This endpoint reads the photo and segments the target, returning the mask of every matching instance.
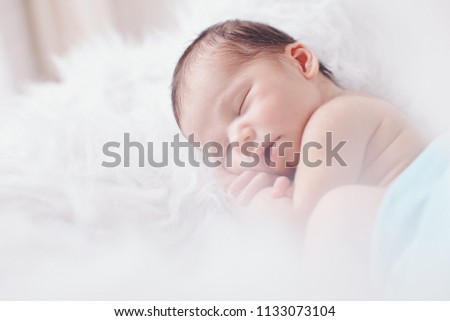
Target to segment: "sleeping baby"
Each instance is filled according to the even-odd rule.
[[[315,262],[311,270],[323,280],[323,274],[335,272],[337,261],[351,278],[364,270],[366,282],[369,274],[378,273],[387,287],[396,280],[410,290],[409,284],[416,286],[418,298],[422,295],[421,287],[437,289],[448,296],[448,273],[436,273],[436,266],[450,267],[450,259],[442,263],[450,248],[450,215],[450,150],[447,136],[426,148],[424,140],[403,114],[388,102],[364,93],[346,90],[335,82],[332,74],[320,61],[312,50],[283,32],[265,24],[235,20],[214,25],[202,32],[180,58],[173,75],[172,94],[173,113],[184,136],[192,136],[204,150],[212,142],[227,149],[217,170],[219,179],[236,200],[259,210],[268,208],[277,213],[287,213],[296,227],[305,228],[305,262]],[[344,283],[338,289],[348,289],[346,278],[331,276],[330,280]],[[436,276],[434,284],[426,278],[418,280],[424,270]]]
[[[272,198],[289,197],[293,210],[301,217],[308,217],[321,199],[330,191],[344,185],[363,185],[386,187],[400,174],[421,151],[424,146],[416,131],[397,109],[385,101],[362,93],[344,90],[336,84],[330,71],[320,63],[314,52],[288,35],[268,25],[247,21],[234,20],[215,25],[202,32],[186,50],[180,59],[174,73],[172,87],[173,110],[180,129],[187,136],[192,134],[202,147],[208,142],[217,142],[222,146],[227,146],[231,143],[249,148],[232,148],[224,157],[232,159],[223,162],[221,177],[231,193],[244,202],[250,202],[261,193]],[[252,156],[256,163],[248,160]],[[242,166],[249,163],[255,166]]]

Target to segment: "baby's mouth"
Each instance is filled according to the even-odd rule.
[[[271,149],[274,145],[274,142],[272,142],[267,146],[265,147],[264,152],[264,156],[266,160],[271,160]]]
[[[266,160],[266,165],[267,165],[271,164],[267,161],[271,161],[273,166],[273,163],[276,156],[275,151],[276,143],[279,138],[279,137],[273,141],[270,142],[264,149],[264,156]]]

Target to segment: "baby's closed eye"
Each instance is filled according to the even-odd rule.
[[[239,115],[243,114],[244,113],[246,108],[245,108],[247,104],[246,103],[247,97],[250,91],[250,89],[248,89],[245,93],[241,101],[241,103],[239,107],[238,114]]]

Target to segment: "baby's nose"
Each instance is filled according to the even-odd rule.
[[[256,133],[255,132],[251,127],[247,126],[246,127],[240,128],[235,135],[232,136],[230,140],[238,142],[241,145],[245,143],[250,141],[254,141],[256,137]]]

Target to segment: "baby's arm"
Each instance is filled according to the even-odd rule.
[[[370,260],[371,246],[377,212],[384,195],[385,190],[380,187],[356,185],[347,185],[333,190],[323,196],[310,217],[306,232],[303,252],[304,272],[310,277],[311,284],[317,292],[329,293],[330,289],[346,295],[353,293],[361,295],[361,289],[369,289]]]
[[[301,160],[297,168],[294,182],[293,205],[295,210],[302,216],[307,218],[322,196],[329,191],[339,186],[358,183],[364,163],[366,147],[382,121],[380,114],[355,103],[351,99],[343,98],[328,103],[317,110],[310,119],[303,133],[302,142]],[[304,145],[309,142],[315,143],[306,151]]]

